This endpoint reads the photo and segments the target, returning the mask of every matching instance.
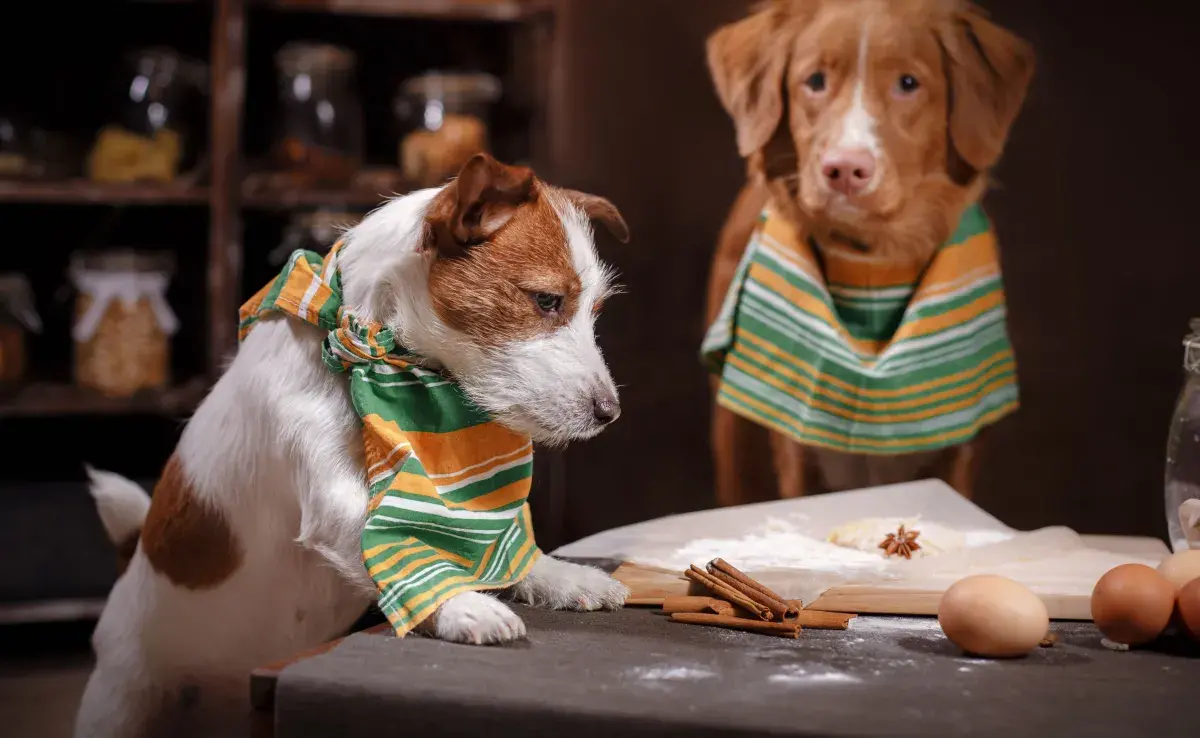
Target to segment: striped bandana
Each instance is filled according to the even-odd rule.
[[[718,317],[705,336],[702,352],[712,371],[720,375],[718,402],[732,411],[805,444],[861,454],[900,454],[934,450],[964,442],[1018,407],[1016,365],[1006,330],[1004,295],[994,235],[983,209],[976,204],[966,210],[954,235],[941,247],[928,267],[883,266],[849,254],[815,251],[784,218],[767,209],[750,241]]]
[[[362,423],[370,501],[362,543],[363,561],[379,590],[379,605],[399,636],[403,636],[453,596],[465,591],[504,588],[523,580],[540,554],[534,540],[527,499],[532,481],[532,444],[529,438],[502,427],[470,402],[455,383],[439,373],[423,369],[396,347],[391,331],[377,324],[361,324],[341,304],[341,277],[336,265],[342,243],[337,244],[325,260],[312,251],[294,251],[281,273],[240,309],[239,341],[268,312],[284,313],[330,332],[321,347],[324,364],[333,372],[349,372],[351,402]]]

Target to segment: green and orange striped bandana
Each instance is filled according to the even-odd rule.
[[[390,330],[376,324],[361,324],[342,306],[340,274],[335,266],[342,246],[339,242],[325,259],[312,251],[294,251],[280,275],[240,308],[239,340],[245,337],[263,314],[282,313],[329,331],[321,352],[330,371],[349,373],[351,401],[362,422],[370,501],[362,543],[363,561],[379,590],[379,605],[400,637],[404,635],[457,593],[508,587],[524,579],[540,554],[534,540],[527,498],[531,487],[533,450],[530,438],[504,428],[471,403],[451,379],[419,366],[396,347]]]
[[[721,310],[705,338],[702,353],[711,370],[720,376],[718,402],[732,411],[808,445],[862,454],[897,454],[927,451],[963,443],[1019,406],[1015,359],[1007,336],[1005,302],[994,234],[980,205],[967,208],[956,231],[926,268],[885,266],[848,253],[822,252],[823,270],[813,249],[786,220],[768,209],[752,237]]]

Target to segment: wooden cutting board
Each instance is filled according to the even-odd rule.
[[[894,584],[840,585],[827,590],[815,601],[805,604],[805,609],[842,612],[902,615],[935,615],[944,588],[926,588]],[[631,598],[653,598],[688,594],[689,581],[678,572],[626,562],[615,571],[613,576],[631,589]],[[1159,559],[1169,554],[1169,550],[1159,539],[1136,537],[1083,535],[1089,547],[1149,559]],[[1038,594],[1046,605],[1050,618],[1060,620],[1091,620],[1089,595],[1058,594],[1051,592]]]

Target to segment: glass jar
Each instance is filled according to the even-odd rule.
[[[169,48],[146,48],[127,53],[117,84],[119,105],[110,123],[102,128],[97,135],[87,161],[88,176],[95,181],[117,183],[143,181],[170,182],[197,159],[197,134],[203,118],[203,97],[207,81],[207,69],[203,63],[186,57]]]
[[[72,338],[75,344],[75,377],[78,385],[111,397],[129,397],[141,391],[164,388],[170,381],[170,338],[178,328],[178,320],[166,300],[166,293],[175,264],[170,253],[140,253],[123,249],[97,253],[77,253],[72,255],[69,276],[77,292]]]
[[[403,132],[399,147],[398,158],[404,176],[418,186],[436,186],[456,175],[461,167],[472,155],[489,150],[490,107],[501,97],[501,84],[495,76],[481,73],[448,73],[430,72],[405,81],[401,86],[394,103],[394,111]]]
[[[299,42],[286,45],[277,52],[275,59],[278,75],[278,132],[273,154],[279,167],[292,176],[297,187],[310,187],[318,185],[343,186],[350,182],[362,163],[363,135],[362,107],[354,82],[355,56],[348,50],[333,45]]]
[[[24,275],[15,273],[0,273],[0,394],[15,389],[25,381],[27,368],[26,333],[41,333],[41,321],[35,307],[32,290]]]
[[[1185,382],[1176,405],[1168,441],[1165,477],[1166,516],[1170,543],[1175,552],[1191,548],[1200,550],[1200,319],[1192,319],[1189,325],[1191,332],[1184,340],[1184,358]]]
[[[335,244],[345,230],[355,225],[362,218],[361,214],[329,209],[319,209],[314,211],[297,213],[292,216],[284,230],[282,242],[268,254],[268,259],[272,266],[281,266],[294,251],[301,249],[324,254]]]

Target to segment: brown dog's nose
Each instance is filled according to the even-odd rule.
[[[875,157],[868,151],[861,149],[851,149],[831,152],[823,161],[822,172],[828,185],[832,190],[848,196],[860,194],[868,187],[874,177],[876,166]]]
[[[593,414],[596,421],[601,424],[609,424],[616,420],[620,414],[620,406],[614,394],[606,389],[598,391],[593,398]]]

